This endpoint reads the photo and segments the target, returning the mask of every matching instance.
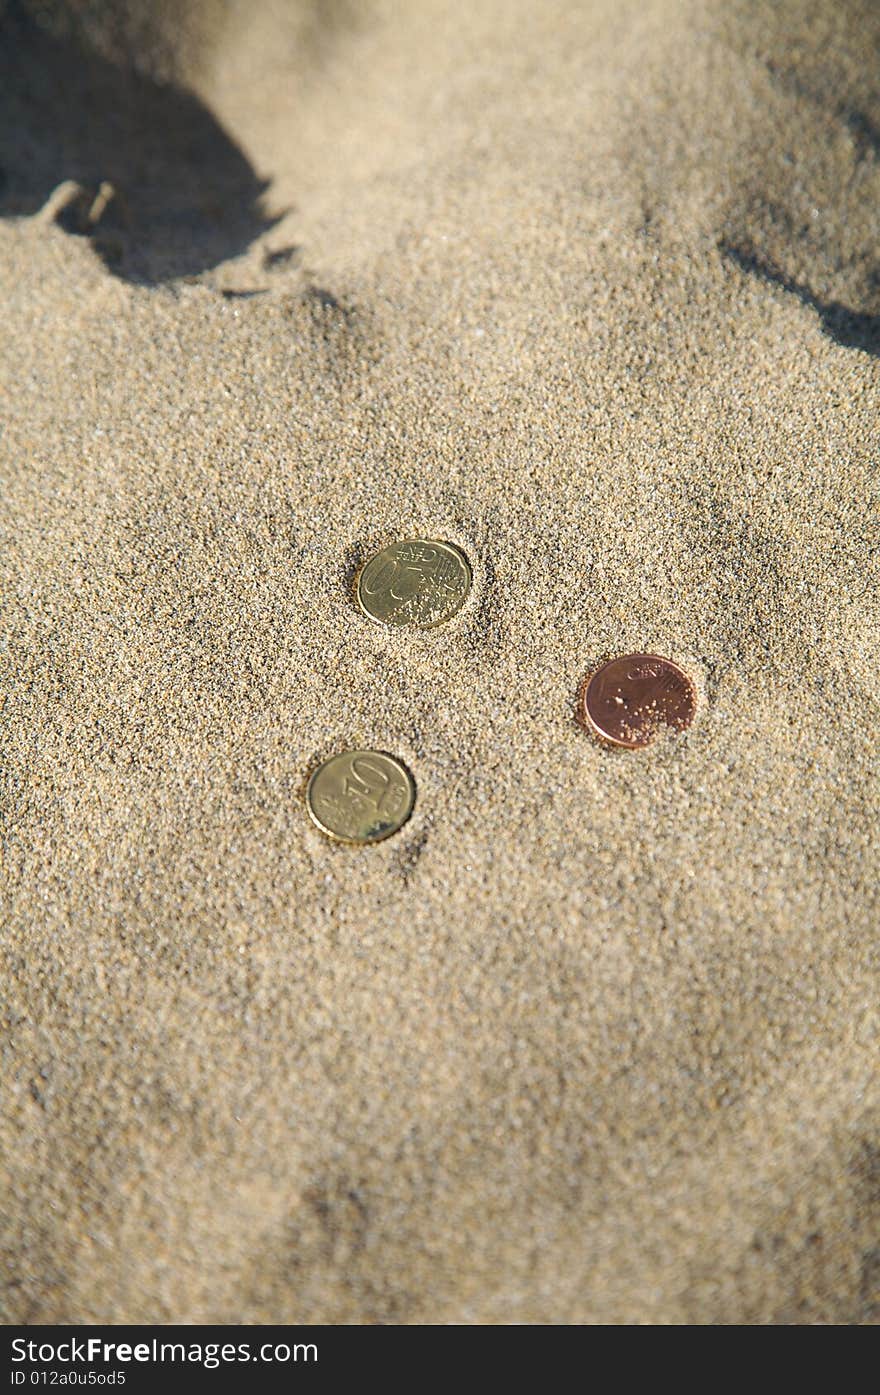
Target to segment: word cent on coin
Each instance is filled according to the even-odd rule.
[[[410,773],[400,761],[383,752],[372,750],[352,750],[332,756],[316,769],[307,784],[306,801],[310,816],[320,830],[335,840],[355,844],[372,844],[383,840],[398,831],[411,815],[415,799],[415,783]]]
[[[471,587],[472,577],[470,565],[462,552],[450,543],[420,539],[412,539],[391,544],[372,557],[363,567],[357,579],[356,595],[359,606],[368,618],[383,625],[431,628],[447,621],[462,607]]]
[[[693,722],[697,701],[694,683],[683,670],[669,659],[651,654],[631,654],[614,659],[604,664],[585,681],[579,698],[579,717],[583,724],[603,741],[630,749],[642,748],[652,743],[662,724],[682,731]]]

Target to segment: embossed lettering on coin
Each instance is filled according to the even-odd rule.
[[[614,659],[602,666],[586,680],[580,693],[579,718],[586,727],[602,739],[615,745],[635,749],[649,745],[663,724],[681,731],[691,724],[696,710],[696,690],[690,677],[671,660],[653,654],[631,654]]]
[[[378,842],[396,832],[409,818],[414,805],[415,787],[411,774],[402,763],[386,753],[370,750],[354,750],[332,756],[314,771],[309,781],[306,793],[308,811],[315,824],[331,838],[350,843],[365,844]]]
[[[471,568],[464,554],[450,543],[416,539],[391,544],[373,557],[364,565],[358,577],[356,591],[358,603],[368,618],[385,625],[430,628],[449,620],[463,605],[471,588]]]

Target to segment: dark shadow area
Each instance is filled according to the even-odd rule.
[[[871,155],[880,156],[880,130],[866,113],[854,107],[841,107],[839,111],[840,118],[848,128],[856,144],[859,159],[866,159]]]
[[[801,303],[815,310],[819,316],[823,331],[841,346],[860,349],[875,356],[880,356],[880,315],[858,311],[839,302],[821,299],[806,286],[790,277],[769,260],[761,256],[748,246],[738,246],[722,240],[720,247],[722,254],[746,272],[797,297]]]
[[[260,206],[267,184],[259,179],[246,157],[197,96],[171,83],[161,83],[107,60],[69,40],[53,39],[15,4],[8,5],[0,22],[0,216],[30,216],[41,210],[71,233],[87,236],[110,270],[119,277],[147,284],[198,274],[240,253],[273,223]]]

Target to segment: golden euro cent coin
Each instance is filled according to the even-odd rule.
[[[687,728],[693,720],[697,703],[696,689],[690,677],[673,661],[657,655],[637,653],[612,659],[589,676],[582,687],[579,700],[579,716],[582,723],[603,741],[630,749],[643,748],[651,743],[663,724],[679,731]]]
[[[372,750],[351,750],[332,756],[313,772],[307,786],[306,801],[309,814],[318,828],[332,839],[353,844],[372,844],[383,840],[398,831],[412,814],[415,798],[415,785],[412,775],[400,761],[383,752]]]
[[[357,577],[356,596],[360,608],[369,619],[384,625],[428,629],[448,621],[463,605],[471,589],[472,575],[468,560],[460,550],[450,543],[423,539],[411,539],[390,544],[366,562]]]

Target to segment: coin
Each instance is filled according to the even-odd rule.
[[[472,578],[470,565],[462,552],[450,543],[411,538],[388,545],[369,560],[359,573],[356,588],[357,601],[364,614],[373,621],[390,626],[410,626],[416,628],[431,628],[447,621],[460,609],[469,594]]]
[[[372,750],[353,750],[334,755],[325,761],[313,772],[307,786],[306,801],[309,814],[319,829],[333,839],[354,844],[369,844],[381,841],[399,830],[412,813],[415,797],[415,785],[411,774],[401,762],[384,752]]]
[[[697,700],[695,686],[687,674],[669,659],[652,654],[637,653],[616,658],[606,663],[588,677],[582,688],[579,703],[579,716],[584,725],[600,738],[617,746],[635,749],[649,745],[663,724],[678,730],[686,729],[694,718]]]

